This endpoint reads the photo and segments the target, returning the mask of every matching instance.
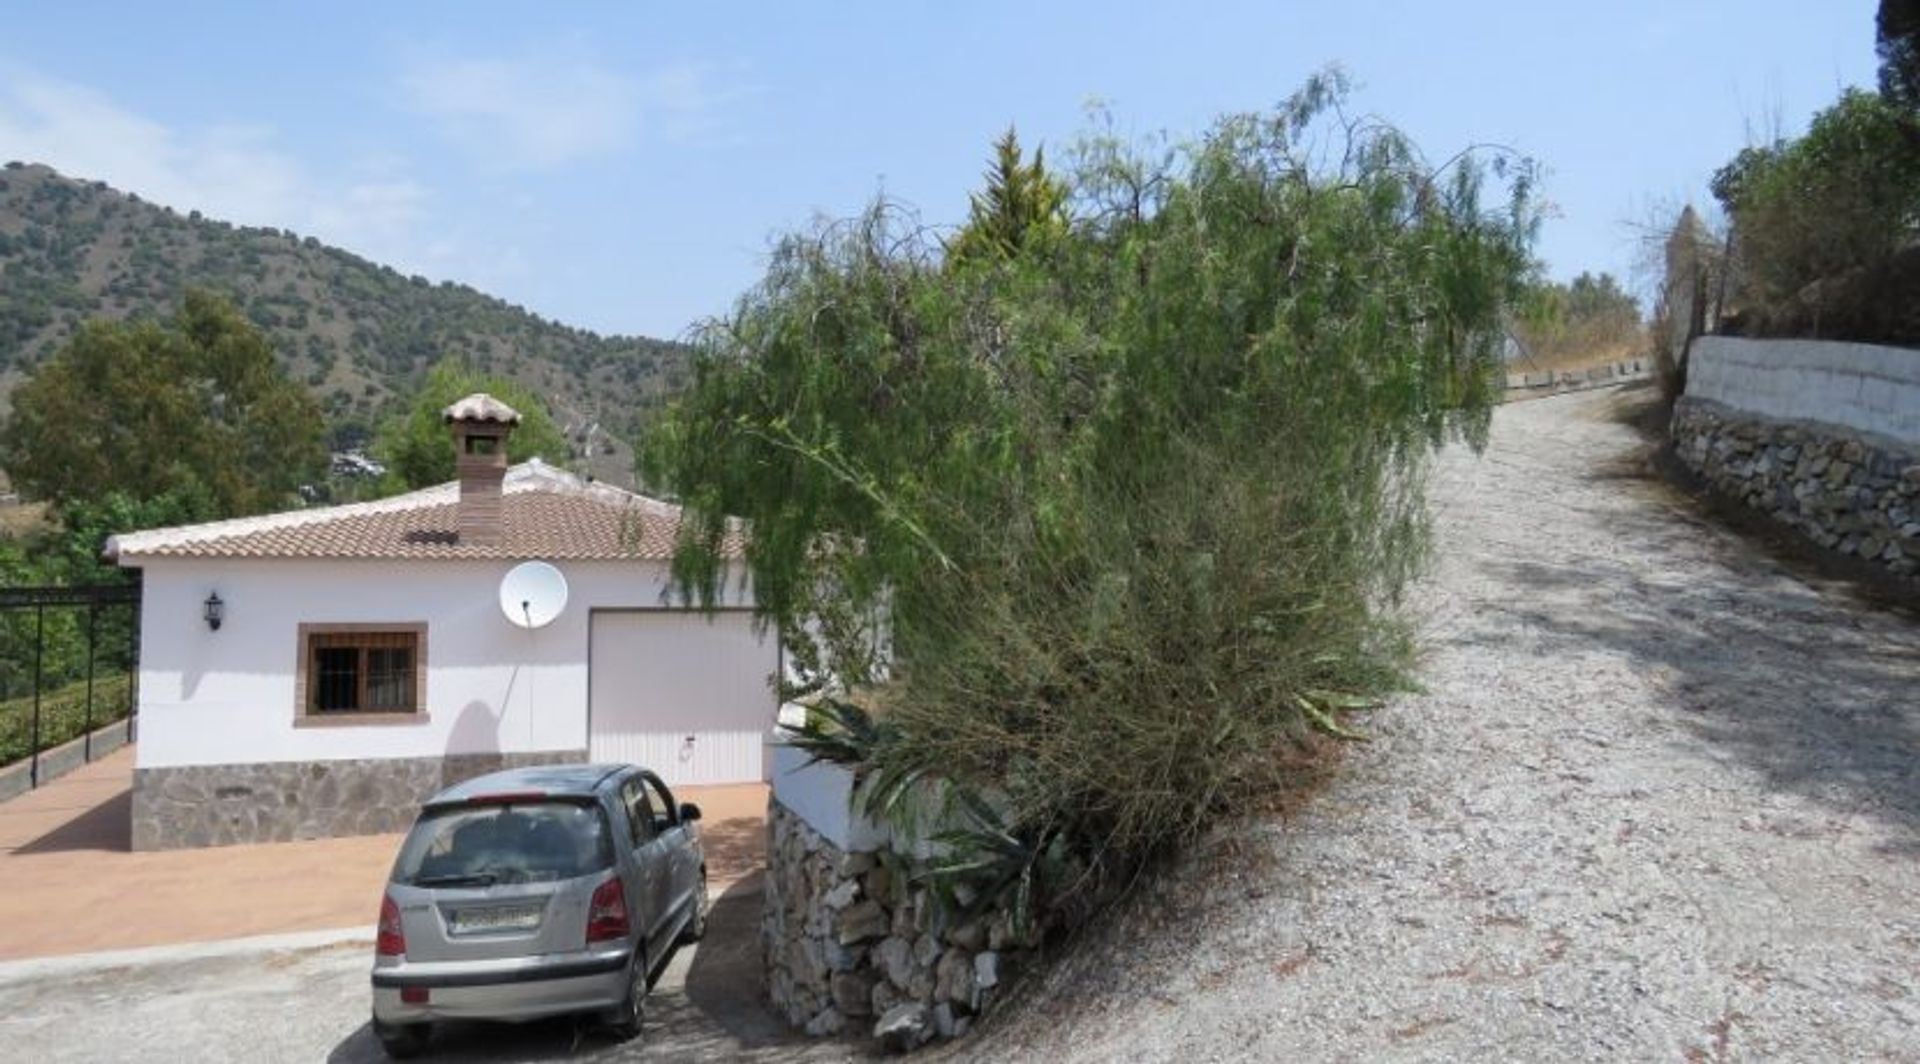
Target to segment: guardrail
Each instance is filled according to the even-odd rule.
[[[1576,371],[1543,371],[1534,373],[1508,374],[1506,378],[1506,401],[1534,398],[1565,392],[1585,390],[1650,377],[1652,373],[1651,359],[1634,359]]]

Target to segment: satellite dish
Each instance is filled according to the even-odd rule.
[[[515,566],[502,580],[499,593],[500,606],[507,619],[517,626],[529,629],[541,628],[553,621],[564,610],[568,597],[568,584],[563,574],[551,564],[541,561],[528,561]]]

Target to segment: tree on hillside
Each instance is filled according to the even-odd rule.
[[[1912,111],[1920,112],[1920,0],[1881,0],[1876,17],[1876,50],[1881,62],[1879,73],[1879,91],[1888,101]]]
[[[373,453],[387,466],[388,476],[383,488],[390,493],[426,487],[454,479],[455,455],[441,412],[456,400],[475,392],[486,392],[517,410],[523,418],[509,439],[509,460],[519,462],[535,457],[560,465],[570,459],[570,447],[540,398],[529,389],[509,379],[479,372],[460,360],[449,358],[434,364],[404,411],[384,421],[374,440]]]
[[[1066,231],[1067,187],[1046,171],[1043,149],[1036,149],[1031,162],[1026,162],[1015,131],[1011,126],[995,144],[995,159],[985,175],[985,189],[970,196],[970,220],[948,245],[948,260],[956,265],[972,261],[1008,259],[1029,248],[1044,245]]]
[[[266,336],[220,295],[189,290],[176,314],[167,322],[92,321],[13,395],[13,415],[0,432],[0,460],[24,492],[66,506],[118,493],[136,501],[179,492],[205,496],[215,516],[247,515],[295,504],[299,487],[313,482],[325,471],[322,416],[309,395],[282,374]]]

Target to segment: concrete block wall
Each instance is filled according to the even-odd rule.
[[[1920,350],[1875,345],[1809,340],[1757,340],[1709,335],[1695,340],[1689,355],[1687,396],[1736,411],[1778,420],[1810,421],[1910,445],[1920,443]]]

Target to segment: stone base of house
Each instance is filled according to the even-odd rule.
[[[506,768],[587,760],[585,749],[526,753],[456,755],[424,758],[341,760],[144,768],[135,770],[132,797],[132,849],[158,850],[398,832],[410,826],[422,802],[439,790],[470,778]]]

